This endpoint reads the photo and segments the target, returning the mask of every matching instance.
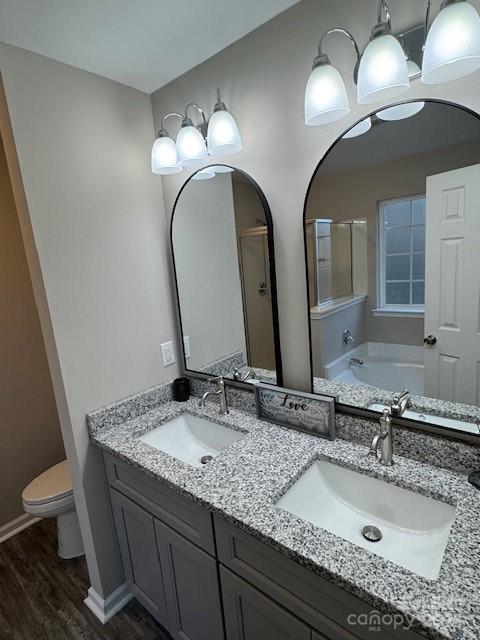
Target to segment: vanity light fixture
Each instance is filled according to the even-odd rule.
[[[178,160],[176,144],[169,136],[165,126],[165,121],[170,117],[175,116],[183,119],[180,114],[170,113],[163,117],[161,127],[153,144],[151,155],[151,169],[153,174],[170,175],[178,173],[182,171],[182,167],[178,165]]]
[[[385,0],[380,0],[378,7],[378,18],[377,23],[372,30],[370,41],[361,58],[358,72],[357,95],[358,104],[372,104],[376,102],[391,99],[408,90],[410,86],[406,56],[402,46],[397,38],[392,35],[390,10]],[[381,19],[385,13],[385,20]]]
[[[425,30],[426,38],[425,42],[422,69],[412,60],[408,59],[399,37],[393,35],[391,25],[391,13],[386,0],[379,0],[377,12],[377,23],[372,29],[370,41],[362,55],[353,36],[345,29],[336,27],[325,32],[322,36],[305,92],[305,123],[310,126],[327,124],[338,120],[350,112],[346,86],[342,77],[322,49],[324,40],[330,33],[341,33],[350,39],[356,51],[357,59],[353,75],[357,88],[357,103],[367,105],[380,101],[391,100],[409,89],[411,79],[421,77],[422,82],[432,84],[450,81],[467,75],[480,68],[480,16],[474,7],[466,0],[442,0],[441,8],[430,29],[428,29],[432,0],[427,0]],[[419,101],[406,105],[400,105],[380,111],[377,115],[383,120],[399,120],[417,114],[425,104]],[[355,127],[344,137],[353,137],[358,134]],[[417,29],[424,29],[422,24]]]
[[[237,124],[221,99],[219,90],[217,90],[217,102],[209,122],[208,123],[204,110],[195,103],[187,104],[184,114],[172,113],[167,114],[162,120],[162,126],[153,145],[151,163],[153,173],[164,175],[169,175],[181,172],[183,168],[207,162],[209,156],[230,156],[242,150],[242,143]],[[172,116],[180,118],[182,123],[175,143],[170,137],[165,127],[165,120]],[[198,126],[194,124],[190,116],[193,109],[201,115],[202,122]],[[199,179],[206,179],[204,174]]]
[[[201,130],[207,126],[204,110],[194,103],[188,103],[185,109],[185,113],[179,133],[178,133],[176,142],[178,157],[178,161],[181,167],[193,166],[206,161],[208,156],[207,148],[204,136]],[[188,110],[194,108],[201,114],[203,122],[198,128],[194,126],[192,121],[188,115]]]
[[[207,137],[208,153],[212,156],[228,156],[236,154],[242,150],[242,143],[238,127],[233,117],[228,111],[220,96],[220,92],[217,88],[217,103],[215,104],[214,111],[210,119],[208,126]]]
[[[451,81],[468,75],[480,68],[480,18],[476,9],[465,0],[443,0],[440,11],[429,30],[428,26],[432,0],[428,0],[426,24],[427,36],[424,51],[422,70],[422,83],[433,84]]]
[[[358,66],[360,58],[360,53],[356,42],[350,32],[341,28],[332,28],[323,34],[318,47],[318,53],[313,62],[312,71],[308,80],[305,95],[305,125],[314,126],[331,123],[344,117],[350,112],[350,108],[345,84],[339,72],[331,63],[329,57],[322,51],[325,38],[330,35],[336,33],[344,35],[351,41],[356,53]]]

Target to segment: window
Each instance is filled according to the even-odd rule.
[[[416,312],[422,313],[424,308],[425,288],[425,247],[426,225],[426,197],[422,195],[393,200],[381,201],[379,209],[379,292],[380,306],[383,310]]]

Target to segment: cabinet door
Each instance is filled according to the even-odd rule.
[[[157,543],[164,573],[169,621],[168,629],[174,640],[224,640],[224,636],[217,565],[215,560],[159,520],[155,519]]]
[[[158,554],[153,517],[141,508],[114,490],[111,490],[112,502],[117,533],[126,577],[131,586],[133,594],[158,621],[162,625],[168,628],[168,621],[167,608],[162,570]]]
[[[228,570],[221,566],[220,569],[226,629],[227,640],[311,640],[311,629],[274,602]]]

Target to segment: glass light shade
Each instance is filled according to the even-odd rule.
[[[345,84],[340,74],[336,68],[329,64],[321,64],[313,69],[308,80],[305,93],[305,124],[309,126],[316,126],[331,123],[344,117],[350,112],[350,108]]]
[[[206,168],[201,170],[194,174],[192,178],[193,180],[202,181],[214,178],[215,176],[215,172],[212,167],[208,167]]]
[[[205,141],[201,133],[193,126],[182,126],[177,136],[176,145],[179,164],[184,167],[188,166],[192,166],[206,161],[208,156]]]
[[[231,167],[223,165],[212,165],[208,168],[213,169],[215,173],[219,174],[226,173],[230,173],[234,171],[235,170]]]
[[[430,29],[427,37],[423,59],[422,82],[428,84],[433,84],[455,80],[471,73],[480,68],[480,18],[475,8],[466,2],[458,2],[447,6],[439,12]]]
[[[362,135],[366,133],[370,130],[371,126],[371,118],[369,117],[360,122],[349,130],[346,134],[343,135],[343,139],[347,139],[356,137]]]
[[[218,110],[213,113],[209,121],[207,136],[208,153],[213,156],[229,156],[237,153],[242,150],[242,142],[238,128],[234,118],[227,110]]]
[[[175,143],[170,137],[159,137],[154,141],[151,156],[151,169],[153,174],[170,175],[178,173],[182,171],[182,167],[179,166],[177,162],[177,152]]]
[[[359,104],[370,104],[380,101],[391,99],[408,90],[410,86],[407,63],[404,51],[398,40],[390,33],[374,38],[368,45],[363,54],[359,65],[357,91],[357,99]]]
[[[412,102],[391,107],[376,113],[376,116],[382,120],[387,121],[393,121],[406,119],[420,112],[425,107],[425,102],[422,101],[418,102]]]

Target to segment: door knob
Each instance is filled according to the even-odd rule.
[[[432,346],[436,344],[437,340],[437,339],[434,335],[430,335],[424,338],[424,345],[427,346]]]

